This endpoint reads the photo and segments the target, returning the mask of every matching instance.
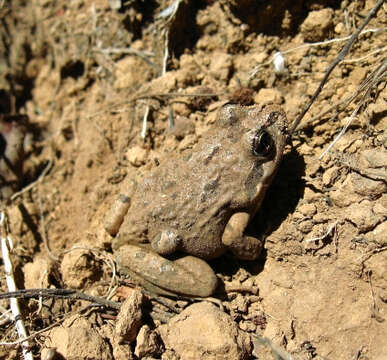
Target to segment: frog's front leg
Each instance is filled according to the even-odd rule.
[[[251,214],[243,212],[239,212],[232,215],[227,224],[225,228],[224,232],[222,236],[222,242],[237,258],[245,260],[254,260],[258,257],[261,252],[262,248],[262,241],[256,238],[249,236],[244,235],[244,232],[250,220]]]
[[[214,272],[206,262],[198,258],[191,256],[185,256],[173,261],[167,259],[161,256],[149,248],[133,245],[123,245],[116,253],[116,258],[121,271],[128,273],[143,286],[150,291],[155,293],[167,295],[174,295],[178,294],[186,296],[199,297],[206,297],[212,295],[216,288],[217,284],[217,278]]]
[[[123,222],[124,218],[128,211],[131,203],[130,199],[134,192],[137,184],[136,181],[130,181],[126,182],[124,187],[121,191],[118,197],[109,211],[105,216],[104,227],[107,232],[112,236],[116,236]]]

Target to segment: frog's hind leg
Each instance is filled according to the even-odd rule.
[[[178,294],[186,296],[199,297],[208,297],[214,292],[217,286],[217,277],[209,265],[204,261],[198,258],[191,256],[185,256],[173,261],[164,258],[148,248],[132,245],[124,245],[116,252],[116,257],[120,270],[129,274],[145,288],[154,293],[168,295],[174,295]]]

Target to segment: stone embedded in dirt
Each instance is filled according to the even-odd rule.
[[[120,311],[117,316],[117,322],[115,328],[115,332],[117,336],[119,344],[125,343],[129,343],[135,340],[138,331],[141,325],[142,315],[142,307],[144,300],[143,294],[139,291],[133,290],[128,298],[124,302],[121,306]]]
[[[136,345],[134,353],[140,360],[146,356],[159,355],[161,351],[161,342],[156,332],[150,329],[149,325],[145,325],[141,327],[136,340]]]
[[[310,12],[309,14],[302,24],[300,29],[305,41],[310,42],[314,42],[323,40],[329,37],[329,31],[333,28],[333,24],[332,20],[333,16],[333,10],[329,8]]]
[[[127,150],[126,154],[126,158],[127,158],[131,165],[138,167],[144,164],[145,164],[147,158],[148,152],[147,150],[142,147],[138,145],[135,145]]]
[[[323,173],[322,177],[322,181],[324,185],[328,187],[333,185],[340,174],[339,167],[336,166],[332,166]]]
[[[259,91],[254,97],[254,102],[257,104],[263,104],[270,103],[281,104],[283,101],[283,97],[280,91],[278,91],[280,90],[263,88],[259,90]]]
[[[138,57],[134,56],[127,56],[115,64],[115,75],[116,79],[114,85],[114,89],[137,88],[150,79],[151,71],[149,66],[142,60]]]
[[[307,203],[299,206],[298,211],[302,213],[305,216],[311,217],[312,216],[315,214],[316,214],[317,210],[315,205],[311,203]]]
[[[360,233],[363,233],[374,229],[377,224],[382,220],[380,216],[378,216],[373,212],[372,208],[374,203],[368,200],[365,200],[358,204],[356,203],[350,205],[345,212],[345,218],[355,225]]]
[[[371,240],[375,242],[381,247],[387,246],[387,235],[386,237],[387,231],[387,221],[384,221],[384,222],[375,227],[371,233],[369,233],[369,238],[370,236]]]
[[[209,65],[209,70],[212,76],[213,76],[217,79],[225,81],[229,78],[232,68],[233,64],[232,60],[232,56],[229,54],[221,52],[216,52],[211,58],[210,67]]]
[[[384,168],[385,171],[387,167],[387,151],[385,151],[381,148],[377,149],[376,148],[374,149],[367,149],[361,152],[359,156],[359,167],[374,168],[374,169],[379,168]]]
[[[335,205],[341,207],[345,207],[351,204],[351,203],[363,200],[365,196],[370,199],[375,199],[381,196],[387,190],[387,186],[385,182],[373,180],[369,178],[364,177],[356,173],[350,173],[346,178],[342,184],[334,191],[330,192],[330,196]]]
[[[61,263],[61,270],[62,278],[66,286],[71,288],[78,289],[83,288],[87,282],[92,281],[97,281],[102,274],[102,268],[100,263],[89,250],[85,249],[74,249],[74,250],[67,252],[64,256]]]
[[[181,313],[170,320],[168,324],[160,326],[158,330],[167,350],[174,351],[175,354],[183,360],[194,359],[212,360],[233,359],[247,359],[251,353],[251,344],[249,335],[239,330],[237,324],[233,322],[232,318],[214,305],[207,302],[202,302],[191,305]]]
[[[355,85],[360,85],[361,83],[365,78],[367,74],[367,69],[365,69],[361,67],[356,67],[351,71],[348,81],[349,79],[349,83],[351,83]]]
[[[33,262],[30,262],[24,265],[23,269],[24,277],[24,286],[26,289],[37,288],[48,288],[49,284],[49,277],[52,271],[52,262],[47,256],[41,255],[35,257]]]
[[[178,140],[182,140],[185,136],[190,134],[194,134],[195,130],[195,126],[192,120],[192,119],[182,116],[177,116],[175,120],[174,128],[170,129],[170,133],[174,135]]]
[[[56,352],[63,358],[67,360],[77,360],[81,359],[96,360],[109,360],[113,359],[111,353],[109,345],[104,340],[101,335],[97,332],[87,319],[77,315],[64,321],[63,325],[54,328],[48,332],[44,349],[42,351],[42,359],[46,359],[47,348],[56,348]]]

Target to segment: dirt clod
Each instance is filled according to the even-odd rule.
[[[117,316],[117,322],[115,328],[115,332],[118,338],[118,343],[129,343],[133,341],[136,337],[139,329],[141,325],[142,313],[142,306],[144,301],[144,297],[140,291],[132,291],[127,299],[123,303],[121,307],[120,311]]]
[[[332,30],[333,23],[332,21],[333,17],[333,13],[332,9],[326,8],[324,9],[310,12],[306,19],[304,21],[301,26],[301,32],[304,37],[305,41],[314,42],[323,40],[328,35],[327,33]]]
[[[99,360],[112,360],[113,358],[109,350],[109,346],[99,334],[92,326],[88,320],[84,318],[76,316],[67,320],[61,325],[49,331],[49,334],[46,339],[45,348],[42,352],[42,359],[45,359],[45,353],[50,350],[47,348],[56,348],[56,352],[61,356],[67,360],[77,360],[82,359]]]
[[[239,331],[238,328],[229,316],[220,310],[215,305],[205,302],[192,305],[175,317],[166,325],[161,326],[158,330],[166,348],[176,353],[182,359],[202,359],[206,360],[215,359],[247,359],[251,349],[250,339],[247,334]],[[203,324],[203,319],[206,319],[206,325]]]

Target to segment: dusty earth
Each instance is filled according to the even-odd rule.
[[[62,299],[24,300],[20,302],[27,332],[34,335],[29,344],[36,359],[134,359],[138,358],[187,359],[284,359],[387,360],[387,237],[387,199],[386,190],[387,140],[386,73],[356,94],[365,79],[372,79],[385,58],[386,3],[371,21],[346,58],[332,73],[325,87],[291,140],[280,169],[250,230],[265,239],[265,250],[257,262],[241,262],[227,255],[210,263],[222,283],[213,300],[165,299],[147,293],[116,272],[110,238],[103,229],[103,221],[124,179],[156,166],[166,156],[192,146],[213,123],[216,111],[226,100],[248,104],[281,103],[291,123],[310,98],[327,68],[344,45],[344,39],[361,23],[376,1],[321,0],[289,1],[180,1],[174,13],[170,1],[139,1],[77,0],[72,2],[40,0],[1,2],[0,15],[0,114],[27,115],[29,134],[25,139],[24,173],[16,190],[26,189],[3,202],[14,244],[11,256],[18,288],[70,288],[123,303],[120,312],[112,308],[88,307],[89,302]],[[1,342],[18,341],[15,325],[8,313],[9,300],[1,300]],[[0,360],[21,358],[20,345],[0,346]],[[279,50],[286,59],[286,70],[274,71],[272,57]],[[340,140],[326,152],[353,114],[352,120]],[[8,291],[2,265],[1,292]],[[353,94],[357,95],[349,105],[343,102]],[[146,113],[147,128],[141,128]],[[310,45],[332,39],[337,41]]]

